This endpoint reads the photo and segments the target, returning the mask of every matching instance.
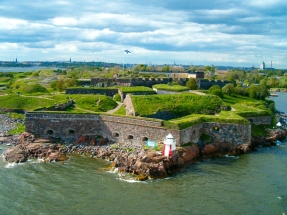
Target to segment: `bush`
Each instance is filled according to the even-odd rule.
[[[116,94],[115,94],[113,98],[115,100],[113,101],[120,102],[121,102],[121,97],[118,93]]]
[[[221,88],[219,87],[221,86],[215,85],[211,87],[210,86],[209,92],[210,94],[218,96],[221,98],[223,98],[223,93]]]
[[[216,89],[212,91],[211,90],[211,94],[215,95],[221,98],[223,98],[223,93],[221,89]]]
[[[228,84],[226,85],[222,88],[222,92],[225,94],[230,95],[234,93],[234,85],[232,84]]]
[[[29,84],[27,85],[22,88],[22,92],[25,93],[35,93],[39,92],[48,93],[48,90],[43,86],[39,84]]]
[[[189,78],[189,79],[186,84],[186,88],[187,87],[192,90],[196,90],[198,87],[196,81],[197,80],[193,78]]]

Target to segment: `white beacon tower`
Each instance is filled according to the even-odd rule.
[[[167,135],[164,141],[164,147],[162,153],[163,154],[166,156],[171,157],[172,157],[172,151],[176,150],[176,141],[175,141],[173,136],[171,135],[173,134],[168,134],[170,135]]]

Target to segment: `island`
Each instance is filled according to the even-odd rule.
[[[187,74],[186,78],[155,77],[120,77],[116,75],[111,78],[102,78],[94,77],[83,79],[83,70],[76,72],[72,68],[68,71],[45,69],[33,72],[17,73],[8,73],[0,80],[5,81],[7,89],[2,89],[0,96],[0,110],[16,120],[10,130],[10,135],[15,134],[19,136],[11,136],[2,132],[2,143],[10,144],[11,148],[4,152],[5,159],[10,162],[24,162],[29,158],[41,158],[47,161],[63,161],[69,158],[69,153],[80,153],[95,158],[103,158],[111,162],[109,167],[133,174],[138,180],[142,180],[168,177],[191,163],[215,156],[230,156],[253,152],[259,146],[268,146],[276,145],[276,141],[285,139],[287,134],[285,120],[275,115],[275,106],[273,101],[266,99],[269,94],[266,86],[251,85],[250,87],[236,86],[230,81],[208,80],[202,79],[202,73],[191,72]],[[175,145],[169,154],[165,154],[166,144],[169,138]],[[7,117],[1,117],[2,122],[7,122]],[[275,126],[281,119],[281,127]]]

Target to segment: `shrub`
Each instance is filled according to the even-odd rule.
[[[209,88],[209,92],[210,94],[220,96],[218,97],[223,98],[223,93],[221,88],[219,87],[221,86],[215,85]]]
[[[48,93],[48,90],[43,86],[39,84],[28,84],[22,88],[22,92],[25,93],[35,93],[39,92]]]
[[[196,81],[197,80],[193,78],[189,78],[189,79],[186,84],[186,88],[187,87],[192,90],[196,90],[198,87]]]
[[[234,85],[232,84],[228,84],[226,85],[222,88],[222,92],[225,94],[230,95],[234,93]]]
[[[118,93],[116,94],[115,94],[113,98],[115,100],[113,101],[120,102],[121,102],[121,97]]]

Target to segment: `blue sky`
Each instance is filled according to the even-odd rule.
[[[19,61],[37,60],[42,61],[66,61],[71,57],[73,61],[100,61],[122,63],[172,64],[175,62],[179,64],[209,65],[252,66],[258,67],[263,60],[269,68],[271,60],[274,68],[287,68],[287,0],[192,0],[147,0],[143,1],[131,0],[56,0],[29,0],[25,1],[7,0],[0,0],[0,60],[13,60],[17,57]],[[125,54],[124,49],[131,50],[131,54]]]

